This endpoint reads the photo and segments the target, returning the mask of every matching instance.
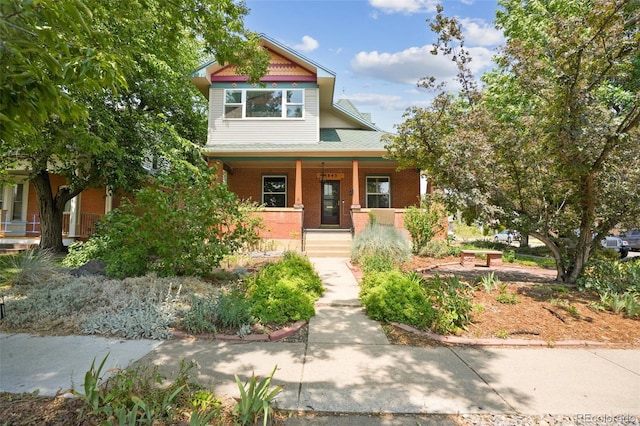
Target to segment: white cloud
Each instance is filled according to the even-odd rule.
[[[421,47],[412,47],[399,52],[391,53],[374,51],[366,52],[362,51],[355,55],[351,62],[351,68],[356,77],[367,77],[395,83],[415,85],[422,77],[433,76],[439,81],[451,82],[456,74],[456,67],[449,57],[431,54],[432,46],[426,45]],[[483,47],[468,48],[473,59],[470,64],[471,70],[477,74],[490,65],[493,52]]]
[[[505,40],[502,32],[494,27],[494,26],[481,19],[463,18],[459,20],[462,27],[464,38],[467,45],[480,46],[495,46],[504,44]]]
[[[396,13],[413,14],[417,13],[434,12],[436,9],[436,5],[440,2],[437,0],[369,0],[369,4],[373,7],[380,10],[385,13],[389,14]]]
[[[313,38],[307,35],[306,35],[302,37],[302,43],[293,46],[294,49],[297,50],[304,52],[310,52],[316,50],[319,46],[319,42]]]

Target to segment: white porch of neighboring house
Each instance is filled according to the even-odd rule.
[[[41,223],[37,208],[35,197],[29,192],[34,191],[33,187],[26,182],[22,182],[12,185],[0,186],[0,244],[9,245],[33,246],[39,244],[41,228]],[[62,232],[64,245],[67,245],[78,239],[86,239],[94,233],[96,224],[105,214],[112,210],[113,198],[108,191],[103,195],[104,205],[103,213],[96,213],[84,212],[82,208],[83,193],[78,195],[68,202],[63,215]]]

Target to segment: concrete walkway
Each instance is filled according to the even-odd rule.
[[[22,335],[0,335],[0,391],[25,392],[40,389],[42,394],[54,394],[56,389],[79,385],[93,358],[115,353],[117,348],[122,348],[122,353],[112,359],[122,366],[129,361],[139,360],[157,365],[169,376],[176,372],[182,359],[195,360],[200,364],[199,379],[222,395],[239,396],[234,374],[245,380],[253,373],[266,376],[277,365],[274,383],[285,386],[277,401],[278,408],[311,412],[436,414],[492,413],[497,414],[627,415],[640,417],[640,350],[598,349],[591,348],[561,349],[444,347],[422,348],[390,345],[377,322],[369,320],[364,314],[358,298],[358,285],[344,259],[318,259],[311,259],[328,289],[317,305],[317,315],[310,320],[308,343],[249,342],[237,343],[216,341],[176,340],[162,342],[126,341],[79,336],[39,338]],[[387,423],[364,416],[351,416],[348,423],[318,418],[314,424],[417,424],[412,418]],[[310,424],[293,419],[286,424]],[[450,425],[450,421],[441,419],[434,423]]]

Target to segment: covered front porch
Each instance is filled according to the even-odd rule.
[[[296,250],[304,251],[307,233],[317,230],[350,231],[352,235],[361,231],[374,215],[378,221],[404,230],[404,213],[406,207],[419,204],[421,194],[426,193],[429,189],[425,179],[415,170],[397,171],[397,163],[379,157],[371,158],[366,157],[354,158],[319,156],[298,158],[288,157],[236,157],[210,158],[210,165],[217,168],[221,180],[241,199],[254,201],[262,206],[258,214],[264,219],[265,229],[262,236],[266,239]]]
[[[14,183],[0,186],[0,243],[7,247],[14,245],[22,247],[35,245],[39,244],[41,232],[41,220],[38,210],[37,196],[33,184],[28,181],[23,173],[15,172],[14,177]],[[62,235],[66,245],[75,240],[84,240],[90,237],[95,231],[97,222],[116,205],[118,201],[110,192],[103,188],[89,188],[68,202],[63,212]],[[54,192],[66,186],[66,182],[62,176],[56,175],[51,175],[51,182]]]

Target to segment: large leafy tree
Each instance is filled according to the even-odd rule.
[[[464,84],[470,74],[461,71],[458,77],[463,89],[456,95],[441,92],[429,108],[411,110],[396,136],[388,141],[390,152],[405,166],[418,166],[428,171],[440,187],[447,188],[450,202],[491,220],[496,220],[539,238],[555,255],[559,281],[574,282],[580,274],[599,240],[618,224],[634,225],[640,215],[640,147],[638,127],[640,120],[640,34],[638,30],[640,3],[631,1],[583,0],[570,2],[501,0],[496,24],[504,30],[508,42],[497,59],[497,68],[483,77],[485,85],[481,90]],[[440,35],[440,52],[453,54],[460,69],[465,69],[470,59],[457,23],[439,14],[432,26]]]
[[[62,250],[62,216],[66,202],[87,188],[106,186],[112,189],[134,190],[144,182],[153,168],[199,161],[198,147],[206,141],[206,103],[186,78],[204,57],[213,56],[219,61],[237,64],[255,81],[266,71],[267,57],[258,44],[258,37],[244,28],[242,19],[248,11],[243,4],[227,0],[182,0],[167,2],[160,0],[64,0],[52,1],[0,0],[1,62],[0,147],[2,152],[0,170],[19,168],[26,171],[36,190],[41,221],[41,248]],[[63,175],[69,184],[61,188],[51,190],[51,173]]]

